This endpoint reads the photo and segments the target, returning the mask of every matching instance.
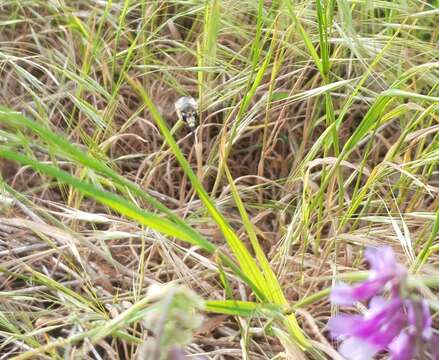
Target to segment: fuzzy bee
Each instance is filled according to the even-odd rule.
[[[174,106],[179,119],[186,123],[189,128],[193,131],[197,125],[198,105],[196,101],[193,97],[185,96],[180,98],[175,102]]]

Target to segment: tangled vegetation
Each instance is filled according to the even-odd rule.
[[[439,130],[439,2],[415,0],[270,0],[1,0],[0,11],[0,359],[341,359],[337,341],[329,335],[328,320],[340,310],[328,300],[331,289],[338,282],[357,282],[367,278],[364,248],[392,247],[397,261],[407,267],[409,290],[424,298],[430,310],[433,332],[438,328]],[[197,127],[193,130],[178,119],[173,103],[182,96],[191,96],[198,101]],[[365,312],[365,306],[357,303],[351,312]]]

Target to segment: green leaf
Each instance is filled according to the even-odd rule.
[[[261,271],[256,261],[223,216],[217,209],[195,174],[179,148],[162,117],[144,89],[135,81],[128,77],[127,79],[142,98],[149,109],[161,132],[181,166],[191,182],[202,202],[212,217],[218,225],[237,260],[243,273],[255,284],[260,292],[258,295],[259,299],[264,302],[271,298],[275,299],[282,305],[286,303],[284,296],[271,269],[268,271],[269,266],[268,262],[263,260],[260,252],[258,255],[264,264],[264,268],[265,274]],[[299,346],[306,349],[310,346],[302,332],[293,313],[286,319],[286,324],[290,332],[296,340]],[[252,244],[257,248],[258,244]]]
[[[141,97],[148,108],[152,116],[169,146],[197,193],[200,199],[212,217],[218,225],[226,240],[237,260],[243,273],[256,285],[259,290],[259,294],[261,300],[266,301],[266,284],[261,272],[253,258],[245,246],[233,230],[221,213],[217,209],[198,178],[193,171],[174,139],[162,117],[144,89],[137,82],[132,79],[127,77],[127,79]]]
[[[282,311],[281,307],[276,305],[270,304],[263,304],[252,302],[247,301],[227,300],[210,300],[205,302],[205,311],[235,316],[249,317],[260,316],[271,318],[282,317]]]
[[[217,247],[188,226],[182,226],[148,211],[143,210],[120,196],[97,188],[84,181],[76,179],[68,173],[53,166],[41,163],[35,160],[8,149],[4,147],[0,147],[0,157],[19,162],[24,165],[28,165],[38,171],[56,178],[60,181],[73,187],[116,211],[122,215],[132,219],[145,226],[158,231],[166,235],[177,238],[192,245],[198,246],[210,253],[216,252],[223,262],[230,268],[244,281],[250,286],[257,295],[263,298],[264,296],[250,278],[238,268],[234,262],[220,251]]]

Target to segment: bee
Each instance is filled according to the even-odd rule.
[[[193,131],[194,131],[197,125],[198,107],[196,100],[192,97],[188,96],[185,96],[178,99],[174,104],[177,115],[179,119],[186,123],[187,126]]]

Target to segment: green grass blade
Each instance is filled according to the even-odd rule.
[[[432,228],[430,235],[422,250],[419,254],[416,260],[414,270],[417,271],[420,269],[427,260],[431,253],[434,240],[435,240],[439,232],[439,208],[436,212],[436,216]]]
[[[199,236],[194,236],[195,234],[180,226],[166,219],[147,211],[138,208],[118,195],[105,191],[99,189],[83,181],[77,179],[66,172],[53,166],[40,163],[25,156],[1,147],[0,150],[0,157],[16,161],[22,164],[30,166],[40,172],[56,178],[60,181],[74,187],[83,193],[95,199],[122,214],[137,221],[141,224],[168,235],[182,240],[194,245],[200,246],[211,253],[215,251],[215,246]]]
[[[249,317],[262,316],[273,319],[282,315],[282,310],[279,306],[272,304],[263,304],[252,302],[247,301],[227,300],[209,300],[205,302],[205,310],[210,312],[229,315],[236,316]]]
[[[222,261],[236,273],[241,279],[247,283],[258,296],[264,299],[264,295],[254,283],[252,279],[238,268],[231,259],[221,253],[219,249],[214,245],[190,228],[182,226],[152,213],[141,209],[117,195],[106,191],[101,190],[83,181],[77,179],[66,172],[50,165],[42,164],[35,160],[25,156],[9,150],[4,147],[0,147],[0,157],[18,162],[21,164],[30,166],[35,170],[51,176],[93,198],[124,216],[132,219],[143,225],[169,236],[174,237],[193,245],[198,246],[210,253],[218,253]]]
[[[202,202],[212,217],[218,225],[226,240],[237,260],[242,270],[256,285],[265,295],[267,288],[265,281],[256,263],[245,246],[237,236],[221,213],[217,209],[190,166],[174,139],[162,117],[144,89],[134,80],[127,78],[128,80],[147,106],[152,116],[183,170],[188,177]],[[262,298],[266,300],[266,295]]]
[[[154,207],[167,215],[171,219],[182,226],[187,226],[183,220],[176,215],[169,209],[154,198],[141,189],[137,184],[133,183],[122,176],[108,166],[101,160],[99,160],[80,150],[80,148],[72,144],[63,136],[55,133],[48,128],[38,123],[27,118],[16,112],[4,107],[0,106],[0,122],[7,123],[17,127],[26,127],[38,135],[49,145],[56,148],[57,153],[65,155],[73,161],[81,164],[87,168],[92,169],[112,180],[122,188],[126,187],[133,194],[145,200]]]

